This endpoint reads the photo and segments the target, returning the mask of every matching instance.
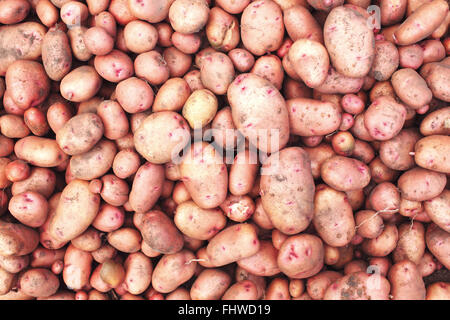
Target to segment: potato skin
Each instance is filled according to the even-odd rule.
[[[136,295],[142,294],[149,286],[151,282],[153,269],[152,261],[141,252],[138,252],[129,254],[127,258],[124,262],[125,273],[126,271],[124,282],[129,293]]]
[[[251,256],[237,261],[238,266],[254,275],[263,277],[277,275],[280,271],[277,262],[278,250],[273,246],[271,241],[260,241],[260,247],[258,252]]]
[[[268,81],[254,74],[240,74],[228,88],[227,96],[231,106],[233,121],[239,131],[254,145],[262,151],[271,153],[279,150],[286,145],[289,137],[289,118],[284,99],[276,88]],[[264,133],[258,133],[258,129],[263,129]],[[271,137],[272,134],[277,134],[276,138]]]
[[[43,65],[49,78],[54,81],[59,81],[70,71],[72,64],[72,53],[67,35],[57,25],[48,31],[44,37],[42,44],[42,55]]]
[[[187,281],[193,276],[198,262],[191,260],[195,259],[195,255],[190,251],[185,249],[176,253],[164,255],[153,270],[152,279],[152,286],[159,292],[164,293],[168,293],[174,290]]]
[[[421,134],[425,136],[434,135],[450,135],[450,121],[447,119],[450,119],[450,107],[445,107],[440,109],[439,109],[432,112],[428,113],[422,121],[420,125],[420,130]]]
[[[432,93],[424,79],[414,70],[410,68],[405,68],[399,70],[392,74],[391,82],[395,92],[402,101],[410,107],[414,109],[420,108],[426,105],[431,101],[432,97]]]
[[[423,206],[427,214],[433,222],[445,231],[450,233],[450,216],[446,213],[450,212],[450,190],[444,189],[442,193],[436,197],[429,200],[423,202]]]
[[[219,269],[205,269],[200,273],[190,289],[190,295],[193,300],[216,300],[220,299],[231,284],[231,277],[225,272]]]
[[[408,128],[402,130],[394,137],[388,140],[382,141],[380,145],[379,153],[381,161],[389,168],[395,170],[408,170],[414,167],[415,165],[414,159],[409,153],[414,151],[414,147],[416,143],[421,137],[416,128]]]
[[[450,268],[450,255],[448,249],[450,245],[450,237],[449,233],[440,228],[435,224],[428,225],[425,237],[427,247],[436,259],[441,263],[448,269]]]
[[[296,98],[285,101],[289,113],[290,129],[291,134],[295,134],[304,137],[322,135],[328,134],[338,129],[341,122],[342,115],[340,107],[330,102],[326,102],[305,98]]]
[[[82,102],[90,99],[95,96],[100,89],[102,84],[102,79],[93,67],[85,65],[77,68],[68,73],[61,81],[60,86],[60,91],[62,96],[66,99],[73,102]]]
[[[348,201],[345,193],[337,191],[325,185],[321,185],[316,188],[316,191],[314,201],[314,210],[313,223],[317,232],[325,243],[331,246],[338,247],[344,246],[350,243],[355,234],[355,222],[353,216],[353,211]]]
[[[210,240],[206,248],[206,252],[212,265],[219,267],[251,256],[257,253],[260,247],[260,242],[257,237],[256,230],[252,225],[245,223],[241,223],[229,227],[221,231]]]
[[[403,260],[395,264],[391,267],[389,271],[388,278],[391,284],[391,295],[393,296],[392,300],[424,300],[426,295],[425,285],[417,267],[415,263],[407,260]]]
[[[255,55],[260,56],[270,51],[275,51],[280,47],[283,40],[284,30],[283,17],[281,8],[274,2],[270,0],[259,0],[248,5],[244,10],[241,17],[241,35],[242,41],[246,49],[247,49]]]
[[[331,10],[326,19],[324,26],[324,42],[330,56],[331,62],[338,72],[349,77],[363,77],[369,73],[371,67],[375,57],[375,43],[373,31],[368,28],[366,20],[360,13],[352,9],[343,6],[339,6]],[[354,61],[360,61],[356,65]]]
[[[425,229],[422,223],[415,221],[411,223],[405,223],[399,226],[398,230],[399,238],[396,249],[393,252],[393,259],[394,263],[396,263],[404,260],[408,260],[413,262],[418,266],[425,252]]]
[[[29,254],[35,250],[39,243],[39,236],[38,232],[31,228],[25,226],[21,224],[16,224],[0,221],[0,254],[7,257],[12,256],[21,256]]]
[[[57,292],[60,285],[59,280],[50,270],[41,268],[36,268],[34,269],[30,269],[25,272],[20,276],[19,283],[21,290],[26,294],[33,297],[47,297],[52,295]]]
[[[292,236],[285,240],[280,248],[277,259],[278,265],[281,271],[290,278],[299,279],[307,278],[315,275],[322,269],[324,260],[324,247],[321,239],[316,236],[305,234],[301,234]]]
[[[313,216],[313,207],[314,187],[313,178],[310,169],[310,162],[307,152],[298,147],[284,148],[279,153],[275,153],[270,156],[263,166],[261,176],[261,198],[264,209],[275,227],[285,234],[291,235],[305,230],[311,221]]]
[[[55,167],[59,165],[68,159],[67,155],[62,151],[55,140],[47,138],[43,138],[35,136],[29,136],[18,140],[14,147],[14,150],[18,158],[26,161],[31,164],[35,166],[42,167]]]
[[[134,177],[133,182],[129,196],[129,204],[135,212],[143,213],[149,210],[154,206],[161,195],[164,178],[164,169],[161,165],[157,165],[147,162],[138,169]]]
[[[362,189],[368,185],[370,181],[370,171],[367,165],[358,160],[337,155],[325,160],[321,167],[321,176],[325,183],[334,189],[340,191],[349,191]]]
[[[440,135],[432,135],[423,138],[418,141],[415,145],[415,152],[414,159],[417,165],[423,168],[429,169],[435,171],[448,174],[450,173],[450,165],[448,160],[448,155],[450,155],[450,136]]]
[[[74,246],[75,245],[70,244],[67,248],[64,255],[64,261],[63,280],[65,284],[69,289],[74,290],[81,290],[89,283],[89,279],[91,272],[91,266],[93,259],[90,253],[79,249]]]
[[[425,201],[433,198],[439,195],[444,190],[447,180],[446,176],[445,174],[418,167],[417,167],[403,173],[398,180],[397,184],[404,199],[415,201]]]
[[[74,239],[85,231],[94,220],[99,208],[100,200],[99,196],[90,192],[88,182],[76,179],[69,183],[64,189],[57,207],[55,215],[51,218],[49,226],[49,231],[52,237],[61,241],[68,241]]]

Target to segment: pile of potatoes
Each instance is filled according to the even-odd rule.
[[[389,300],[450,299],[450,69],[449,6],[446,0],[59,0],[0,0],[0,300],[95,300],[99,299],[142,300],[254,300],[258,299],[327,300]]]

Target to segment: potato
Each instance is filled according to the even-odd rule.
[[[85,286],[89,284],[89,277],[91,273],[91,266],[93,258],[90,253],[79,249],[72,244],[67,247],[64,257],[64,261],[63,280],[66,286],[71,290],[82,290]]]
[[[414,221],[411,223],[404,223],[400,225],[398,229],[399,239],[397,246],[393,252],[392,256],[395,264],[404,260],[408,260],[413,262],[417,265],[419,264],[425,252],[425,229],[422,223]]]
[[[129,293],[137,295],[142,294],[149,286],[151,282],[153,268],[152,261],[141,252],[130,253],[124,263],[125,273],[126,271],[124,282]]]
[[[335,281],[328,287],[324,295],[323,300],[388,300],[389,298],[390,284],[386,278],[380,275],[376,274],[371,275],[361,271],[346,275]]]
[[[431,63],[424,65],[421,70],[421,74],[425,79],[427,84],[435,97],[444,101],[449,102],[450,100],[448,81],[450,77],[450,65],[442,62]]]
[[[138,1],[128,0],[128,6],[130,13],[134,16],[139,19],[148,21],[151,23],[155,23],[159,22],[163,20],[167,17],[169,10],[170,6],[173,1],[161,0],[148,0]]]
[[[24,225],[34,228],[40,227],[46,221],[47,215],[49,210],[47,201],[44,196],[36,192],[32,191],[28,191],[14,196],[10,199],[8,208],[11,214]]]
[[[143,239],[152,250],[165,254],[172,254],[178,252],[182,249],[184,241],[181,234],[172,220],[165,214],[161,211],[157,210],[151,210],[144,214],[140,213],[136,214],[134,218],[136,220],[134,224],[138,228],[142,235]]]
[[[76,179],[69,183],[64,189],[62,193],[61,198],[57,206],[55,215],[50,219],[49,226],[49,232],[51,236],[60,241],[70,241],[83,233],[94,220],[99,208],[100,200],[99,196],[90,192],[88,182]]]
[[[307,39],[321,43],[323,43],[323,36],[322,29],[319,24],[310,12],[305,6],[301,5],[296,5],[284,10],[283,11],[283,17],[286,30],[290,38],[294,41],[301,39]]]
[[[86,47],[89,52],[95,55],[107,55],[113,50],[114,46],[114,39],[106,29],[102,27],[96,26],[88,29],[86,31],[83,35],[83,40]]]
[[[60,285],[59,280],[50,270],[41,268],[36,268],[28,270],[21,275],[19,279],[19,285],[22,291],[27,295],[34,297],[47,297],[52,295],[57,292]]]
[[[8,293],[12,288],[15,280],[15,276],[14,274],[7,271],[0,267],[0,294],[3,295]],[[0,8],[1,10],[1,6]]]
[[[124,137],[128,133],[129,129],[129,125],[127,117],[123,109],[120,104],[114,101],[108,100],[104,100],[97,108],[97,114],[101,119],[103,123],[104,127],[104,136],[111,140],[116,140]]]
[[[138,230],[132,228],[124,227],[108,233],[107,238],[108,243],[113,247],[119,251],[126,253],[133,253],[139,251],[141,246],[140,244],[142,239],[141,235]]]
[[[375,46],[374,35],[367,25],[366,19],[361,14],[356,11],[346,7],[340,6],[331,10],[326,19],[324,26],[324,40],[325,46],[329,53],[331,62],[336,71],[347,77],[363,77],[369,73],[371,67],[375,57]],[[358,60],[360,63],[353,63]]]
[[[314,180],[320,177],[320,172],[321,166],[326,159],[330,158],[336,154],[328,144],[322,143],[317,146],[312,148],[306,147],[303,149],[307,152],[311,162],[311,169]]]
[[[384,228],[381,234],[377,237],[370,239],[365,239],[362,243],[361,247],[364,252],[369,255],[375,257],[384,257],[390,254],[396,248],[399,236],[398,235],[398,231],[397,227],[393,224],[385,224]]]
[[[39,23],[35,22],[25,22],[17,24],[4,26],[0,26],[0,47],[3,53],[0,57],[0,76],[5,76],[8,67],[17,60],[37,60],[41,54],[41,51],[43,39],[47,29]]]
[[[208,20],[207,24],[205,28],[207,38],[210,44],[214,49],[227,52],[235,48],[238,44],[240,40],[240,36],[239,23],[236,17],[228,13],[219,7],[213,7],[210,11]]]
[[[334,189],[340,191],[349,191],[361,189],[368,185],[370,180],[370,172],[368,166],[358,160],[336,155],[326,160],[321,167],[321,176],[325,183]]]
[[[28,14],[30,10],[30,2],[23,0],[8,0],[4,1],[1,1],[0,6],[0,24],[15,24],[20,22],[25,19]]]
[[[445,174],[432,171],[422,168],[417,167],[412,169],[411,169],[402,174],[398,180],[398,186],[402,195],[402,197],[408,200],[419,201],[424,201],[429,200],[439,195],[444,190],[447,179]]]
[[[256,293],[257,299],[262,299],[264,295],[266,288],[266,281],[264,277],[256,276],[246,271],[238,266],[236,269],[235,274],[235,278],[237,282],[241,282],[243,280],[248,280],[252,282],[256,287]]]
[[[73,54],[75,58],[81,61],[88,61],[92,57],[92,53],[88,49],[84,40],[84,35],[88,28],[81,26],[74,26],[69,29],[67,35],[68,35]]]
[[[67,35],[61,28],[60,26],[56,26],[50,29],[44,36],[42,44],[42,55],[43,65],[48,76],[52,80],[59,81],[70,71],[72,64],[72,54]]]
[[[190,54],[186,54],[174,47],[170,47],[163,50],[163,58],[166,62],[171,77],[182,77],[188,72],[190,68],[192,63],[192,58]]]
[[[307,279],[306,285],[306,289],[309,296],[314,300],[322,300],[328,287],[334,282],[342,277],[342,274],[334,271],[322,271],[316,275],[311,277]]]
[[[414,158],[408,153],[413,152],[415,144],[421,137],[415,128],[402,129],[395,137],[388,140],[381,142],[379,152],[381,161],[389,168],[395,170],[408,170],[415,166]]]
[[[218,6],[219,6],[229,13],[234,14],[238,14],[242,12],[247,6],[249,4],[250,0],[240,0],[232,2],[225,0],[217,0],[216,2]]]
[[[61,20],[69,27],[73,25],[79,25],[88,18],[88,10],[87,6],[83,3],[76,1],[68,1],[61,6],[60,11]]]
[[[10,138],[23,138],[29,135],[30,131],[26,124],[21,116],[10,114],[6,114],[0,117],[0,122],[1,132],[5,137]]]
[[[370,136],[377,140],[385,141],[395,137],[400,131],[405,123],[406,115],[406,110],[404,106],[396,102],[395,99],[389,96],[381,96],[374,100],[370,106],[369,106],[364,114],[364,124]]]
[[[127,24],[124,29],[124,34],[125,44],[128,49],[133,52],[138,54],[150,51],[154,49],[157,43],[158,37],[157,31],[155,27],[149,23],[139,20],[135,20]]]
[[[423,168],[429,169],[431,170],[449,174],[450,172],[450,167],[448,164],[447,158],[450,153],[450,137],[443,135],[432,135],[423,138],[417,141],[415,145],[415,152],[414,159],[417,165]]]
[[[444,20],[449,10],[447,2],[442,0],[434,0],[419,7],[410,15],[406,19],[396,30],[394,33],[394,40],[397,45],[408,45],[413,44],[428,37],[436,29],[437,29]]]
[[[243,44],[252,54],[260,56],[268,52],[277,50],[281,45],[283,40],[284,30],[283,17],[281,8],[274,2],[270,0],[260,0],[248,5],[244,10],[241,17],[241,36]]]
[[[204,0],[175,0],[170,7],[168,17],[171,25],[174,30],[178,32],[186,34],[190,34],[198,32],[206,25],[208,19],[209,11],[208,3]]]
[[[445,107],[434,111],[427,114],[420,124],[420,131],[424,136],[435,135],[450,135],[450,107]]]
[[[160,165],[155,165],[148,162],[139,168],[134,178],[133,183],[129,197],[129,202],[134,211],[141,213],[143,213],[151,209],[155,205],[161,194],[164,180],[164,168]]]
[[[450,242],[450,238],[449,233],[440,228],[434,224],[430,224],[427,228],[425,236],[426,244],[429,250],[437,260],[445,266],[448,270],[450,266],[450,257],[448,249]]]
[[[200,129],[206,126],[213,120],[218,108],[218,101],[214,93],[207,89],[202,89],[193,91],[185,102],[183,107],[182,112],[183,117],[187,120],[189,124],[192,129]]]
[[[289,285],[287,280],[282,278],[274,278],[270,283],[268,286],[266,290],[264,299],[267,300],[290,300],[289,287],[288,288]]]
[[[168,293],[174,290],[187,281],[193,276],[198,262],[192,260],[196,258],[193,253],[187,250],[183,250],[176,253],[164,255],[159,261],[153,271],[152,278],[152,285],[155,290],[162,293]]]
[[[289,135],[288,113],[286,108],[286,104],[283,98],[276,88],[268,81],[254,74],[240,74],[229,87],[227,96],[231,106],[233,121],[237,128],[254,145],[263,152],[275,152],[284,147],[288,141]]]
[[[41,167],[56,167],[68,159],[67,155],[61,150],[56,141],[52,139],[44,138],[33,136],[29,136],[19,140],[15,145],[14,150],[18,158],[24,160],[33,165]]]
[[[357,93],[362,87],[364,83],[364,77],[348,77],[338,72],[331,65],[328,71],[328,75],[325,80],[321,85],[313,88],[322,93],[334,94],[338,94]]]
[[[56,178],[55,173],[49,169],[37,167],[33,167],[28,178],[24,180],[12,183],[11,191],[13,196],[27,191],[35,191],[48,198],[52,195],[55,188]],[[1,165],[1,159],[0,162]]]
[[[19,256],[2,256],[4,255],[0,256],[0,268],[7,272],[15,274],[20,272],[26,268],[30,265],[30,257],[29,255]]]
[[[108,172],[111,167],[117,151],[115,144],[108,140],[102,139],[90,150],[87,152],[73,156],[70,160],[70,171],[74,176],[75,178],[85,180],[91,180],[100,177]]]
[[[191,90],[188,84],[184,79],[180,78],[171,78],[164,83],[158,91],[153,104],[152,109],[153,112],[170,111],[180,111],[191,93]]]
[[[222,295],[222,300],[256,300],[258,293],[257,288],[254,282],[250,280],[243,280],[237,282],[228,288],[228,290]]]
[[[257,154],[254,152],[246,149],[237,153],[231,166],[229,176],[229,188],[230,192],[234,195],[239,196],[245,195],[250,192],[256,178],[258,171],[259,166],[258,165]]]
[[[175,224],[182,233],[194,239],[208,240],[215,236],[218,232],[224,228],[226,224],[226,219],[221,209],[203,209],[199,207],[192,201],[186,201],[178,205],[175,212],[174,220]]]
[[[380,213],[383,219],[388,219],[393,216],[393,214],[399,210],[400,204],[400,193],[394,184],[387,182],[382,182],[375,186],[371,191],[368,198],[369,203],[372,209]]]
[[[295,235],[288,238],[282,245],[279,251],[277,260],[280,271],[291,278],[298,279],[304,279],[315,275],[322,269],[324,258],[324,247],[321,239],[315,236],[307,234],[302,234],[300,235]]]
[[[214,94],[221,95],[226,94],[228,88],[234,78],[234,69],[233,64],[231,60],[226,54],[220,52],[216,52],[207,56],[201,66],[200,73],[202,83],[207,89],[211,90]]]
[[[389,271],[388,278],[391,284],[391,293],[393,300],[424,300],[426,295],[425,285],[417,267],[413,262],[407,260],[403,260],[395,264],[391,267]]]
[[[426,105],[431,101],[432,96],[432,92],[428,87],[425,81],[417,72],[410,68],[405,68],[400,70],[399,70],[392,74],[391,82],[395,92],[402,101],[410,107],[414,109],[417,109]]]
[[[402,46],[398,48],[399,59],[399,63],[400,67],[407,68],[417,69],[418,68],[422,65],[423,61],[423,49],[417,44],[413,44],[406,46]]]
[[[257,253],[260,247],[260,241],[258,240],[255,227],[249,224],[241,223],[229,227],[221,231],[210,240],[206,248],[206,252],[210,261],[214,266],[219,267],[251,256]]]
[[[238,266],[254,275],[259,276],[269,277],[278,274],[280,270],[277,263],[278,250],[274,247],[270,241],[260,241],[260,247],[257,253],[249,257],[238,260],[237,263]]]
[[[450,297],[450,287],[448,283],[449,282],[436,282],[431,284],[427,287],[426,296],[426,300],[448,300]]]
[[[235,69],[239,71],[240,72],[248,72],[253,66],[255,62],[255,58],[254,57],[250,52],[245,49],[240,48],[236,48],[231,50],[228,54],[229,57],[233,63]]]
[[[85,101],[95,96],[99,90],[102,84],[102,80],[94,68],[90,66],[82,66],[75,69],[70,72],[61,80],[60,87],[60,91],[62,96],[66,99],[73,102],[80,102]]]
[[[121,51],[117,50],[112,50],[109,54],[102,56],[95,56],[94,63],[95,69],[101,77],[108,81],[116,83],[126,79],[130,77],[134,74],[134,70],[133,63],[130,57]]]
[[[295,99],[287,100],[286,104],[289,114],[291,134],[299,135],[304,137],[306,136],[325,135],[337,130],[341,122],[341,118],[342,116],[340,108],[331,102],[325,102],[304,98],[297,98]]]
[[[193,300],[216,300],[220,299],[231,284],[231,277],[225,272],[219,269],[204,269],[198,276],[192,286],[190,290],[190,295]]]
[[[450,208],[450,190],[444,189],[442,193],[436,197],[426,201],[424,201],[423,205],[425,210],[427,214],[431,219],[434,223],[447,232],[450,232],[450,217],[447,213]]]
[[[399,53],[395,45],[389,41],[383,40],[375,42],[375,56],[369,75],[373,76],[377,81],[384,81],[389,80],[391,76],[397,69],[399,65],[400,58]]]
[[[264,164],[261,173],[261,198],[264,209],[275,227],[285,234],[291,235],[305,230],[313,218],[313,201],[314,189],[313,178],[310,171],[310,161],[307,153],[302,149],[298,147],[293,147],[284,149],[278,153],[272,154]]]
[[[240,141],[243,137],[239,135],[233,122],[231,108],[228,106],[219,110],[216,114],[211,124],[211,134],[214,139],[213,144],[218,147],[226,150],[230,150],[235,148],[238,142],[238,137]]]
[[[319,185],[316,189],[314,200],[314,215],[312,221],[317,232],[325,243],[331,246],[340,247],[349,244],[355,234],[355,221],[354,221],[352,208],[349,203],[344,192],[337,191],[325,185]]]
[[[380,20],[382,26],[389,26],[401,22],[406,12],[406,8],[409,1],[407,0],[402,0],[397,2],[393,0],[388,0],[386,1],[380,1],[380,8],[381,22]]]

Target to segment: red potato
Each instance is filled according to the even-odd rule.
[[[85,4],[78,1],[68,1],[63,4],[60,9],[60,13],[61,19],[67,26],[77,25],[81,25],[81,23],[85,21],[88,17],[88,8]]]
[[[64,31],[60,26],[56,25],[55,27],[50,29],[43,38],[42,47],[42,57],[44,69],[51,80],[59,81],[70,71],[72,64],[72,54],[68,37]]]
[[[321,176],[325,183],[326,183],[333,188],[339,191],[349,191],[361,189],[368,185],[370,180],[370,172],[368,167],[362,162],[358,160],[336,155],[326,160],[321,167]]]
[[[30,11],[30,3],[25,0],[8,0],[4,1],[1,1],[0,6],[0,24],[15,24],[20,22],[24,20]]]
[[[281,90],[284,77],[283,69],[281,60],[277,56],[273,55],[267,55],[261,57],[257,59],[250,73],[254,73],[266,79],[272,83],[278,90]]]
[[[392,300],[421,300],[425,299],[426,292],[425,285],[417,267],[413,262],[406,260],[397,263],[392,266],[389,271],[388,278],[391,283],[391,295],[393,296]]]
[[[40,227],[46,221],[49,208],[48,207],[48,202],[43,196],[36,192],[26,192],[19,194],[12,197],[9,202],[9,210],[12,215],[18,220],[25,225],[34,228]]]
[[[217,300],[221,298],[231,284],[231,277],[225,272],[219,269],[205,269],[200,273],[195,281],[192,285],[189,294],[192,300]]]
[[[224,10],[218,7],[213,7],[210,12],[207,24],[205,28],[207,38],[212,47],[218,50],[227,52],[233,49],[238,45],[240,38],[239,24],[238,20],[235,16],[231,15]]]
[[[94,55],[106,55],[112,51],[114,46],[114,40],[112,36],[105,29],[101,27],[92,27],[87,30],[83,35],[83,39],[87,49]]]
[[[102,56],[95,56],[94,63],[95,69],[101,77],[108,81],[117,83],[130,77],[134,74],[134,70],[133,63],[130,57],[121,51],[117,50],[112,50],[109,54]]]
[[[301,39],[307,39],[323,43],[323,36],[322,29],[316,20],[310,12],[305,6],[301,5],[296,5],[284,10],[283,13],[283,17],[286,30],[290,38],[294,41]]]
[[[131,51],[138,54],[150,51],[154,49],[157,43],[158,37],[158,32],[154,26],[146,22],[138,20],[134,20],[127,24],[124,29],[124,38],[126,47]]]

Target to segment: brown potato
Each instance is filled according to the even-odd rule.
[[[327,289],[322,300],[389,300],[390,285],[388,280],[383,276],[376,274],[371,275],[361,271],[354,273],[348,274],[334,282]]]
[[[413,262],[406,260],[397,263],[392,266],[389,271],[388,278],[391,283],[391,294],[393,300],[424,300],[426,295],[425,285],[417,267]]]
[[[429,169],[435,171],[448,174],[450,173],[450,166],[448,163],[447,158],[450,153],[450,136],[440,135],[432,135],[423,138],[417,141],[415,145],[415,152],[414,159],[417,165],[423,168]]]
[[[48,76],[52,80],[59,81],[70,71],[72,64],[72,54],[68,38],[65,32],[61,28],[60,26],[56,25],[55,27],[50,29],[45,35],[42,44],[42,55],[43,65]]]
[[[405,68],[400,70],[399,70],[392,74],[391,82],[395,92],[400,99],[406,104],[410,107],[414,109],[418,109],[426,105],[431,101],[432,97],[432,93],[424,79],[414,70],[410,68]]]
[[[398,186],[402,195],[402,197],[408,200],[419,201],[424,201],[429,200],[439,195],[444,190],[447,180],[445,174],[432,171],[422,168],[417,167],[412,169],[411,169],[402,174],[398,180]]]
[[[450,237],[448,232],[446,232],[434,224],[428,225],[425,237],[427,247],[436,259],[441,263],[449,270],[450,264],[450,256],[448,252],[448,247],[450,243]]]
[[[113,247],[119,251],[127,253],[132,253],[136,252],[140,250],[142,237],[138,230],[131,228],[124,227],[108,233],[107,238],[108,243]]]
[[[50,270],[41,268],[37,268],[33,269],[29,269],[20,276],[19,280],[19,284],[22,291],[27,295],[34,297],[47,297],[52,295],[57,292],[60,285],[59,280]]]
[[[390,254],[396,248],[399,236],[398,235],[398,230],[396,226],[392,224],[386,224],[382,232],[378,237],[370,239],[365,239],[362,243],[361,247],[364,252],[369,255],[375,257],[384,257]]]
[[[219,269],[204,269],[198,276],[192,286],[190,290],[190,297],[194,300],[216,300],[220,299],[231,284],[231,277],[225,272]]]
[[[379,152],[381,161],[389,168],[395,170],[410,170],[415,164],[414,157],[409,154],[414,151],[414,146],[421,137],[415,128],[402,129],[395,137],[388,140],[381,142]]]
[[[80,290],[84,288],[89,282],[89,277],[91,273],[91,266],[93,258],[90,253],[77,248],[72,244],[67,247],[64,257],[64,261],[63,280],[65,284],[69,289],[74,290]]]

